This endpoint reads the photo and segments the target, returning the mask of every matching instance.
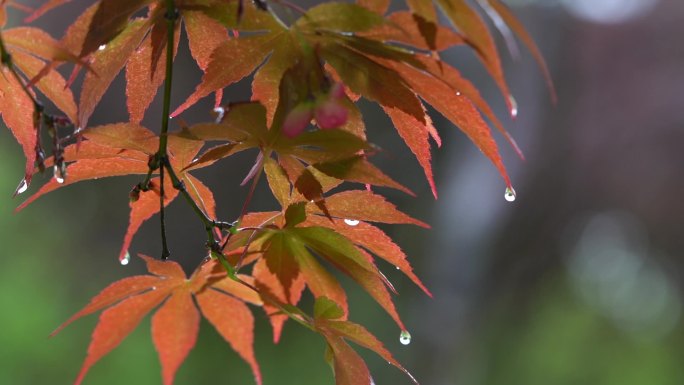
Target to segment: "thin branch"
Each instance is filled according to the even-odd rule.
[[[164,170],[165,166],[163,162],[160,166],[160,217],[161,225],[160,227],[162,243],[162,251],[161,260],[167,260],[170,254],[168,247],[166,232],[165,217],[165,201],[164,203],[165,195]]]
[[[160,214],[162,246],[162,252],[161,259],[166,260],[170,256],[170,252],[168,248],[166,233],[164,195],[164,178],[165,166],[169,166],[167,150],[169,120],[171,96],[171,88],[173,80],[173,51],[175,35],[175,25],[178,15],[175,5],[174,0],[166,0],[166,12],[165,16],[167,25],[167,40],[165,70],[165,76],[162,113],[161,128],[158,152],[149,160],[149,167],[146,179],[139,186],[142,191],[148,191],[150,179],[153,171],[159,168],[160,172]]]

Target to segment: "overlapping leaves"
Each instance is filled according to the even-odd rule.
[[[477,8],[465,0],[406,0],[409,9],[388,13],[390,1],[326,2],[305,10],[283,1],[302,15],[283,22],[270,2],[239,0],[175,0],[171,9],[167,0],[99,0],[86,9],[68,29],[59,43],[38,28],[20,27],[1,31],[5,52],[0,83],[0,113],[27,156],[24,190],[36,170],[40,133],[36,97],[46,96],[77,129],[78,140],[44,162],[47,167],[65,161],[69,177],[52,179],[23,203],[21,209],[48,192],[84,180],[133,174],[147,175],[149,189],[132,192],[130,220],[119,257],[127,263],[129,245],[140,225],[185,191],[203,218],[211,241],[210,259],[188,279],[178,264],[143,257],[151,275],[126,278],[109,286],[63,326],[86,315],[103,309],[77,383],[98,360],[115,348],[146,314],[159,307],[152,319],[152,337],[160,357],[164,384],[171,384],[179,367],[196,342],[200,312],[251,367],[257,383],[262,382],[252,347],[254,318],[245,303],[262,306],[271,322],[276,343],[286,320],[292,318],[323,336],[338,385],[366,385],[372,382],[367,366],[346,341],[368,348],[412,377],[363,326],[350,322],[347,295],[336,274],[348,275],[384,309],[402,331],[406,329],[392,301],[393,286],[381,271],[386,265],[400,270],[429,296],[429,291],[415,274],[402,249],[373,223],[428,225],[405,214],[370,188],[376,186],[414,193],[370,163],[374,154],[382,150],[368,142],[363,118],[355,103],[361,96],[379,104],[419,163],[436,198],[437,194],[431,163],[430,140],[442,143],[427,111],[428,104],[454,124],[494,163],[509,188],[511,184],[486,118],[521,153],[476,87],[440,57],[440,51],[457,46],[471,47],[502,92],[513,116],[518,108],[508,89],[495,43],[478,9],[488,14],[514,54],[517,50],[514,34],[530,49],[551,86],[548,71],[533,40],[500,0],[476,0]],[[168,137],[168,153],[161,153],[159,136],[140,124],[170,69],[164,65],[176,55],[183,27],[192,56],[204,75],[192,94],[171,113],[175,117],[208,95],[215,94],[216,122],[187,125]],[[242,184],[252,183],[252,193],[263,174],[281,210],[273,212],[242,212],[237,227],[224,234],[209,226],[216,218],[214,194],[189,172],[212,165],[241,151],[251,151],[256,157]],[[105,92],[125,66],[128,122],[91,127],[87,123]],[[251,75],[252,101],[221,105],[223,89]],[[317,298],[312,317],[297,308],[306,288]],[[26,19],[33,20],[70,0],[47,0]],[[86,68],[77,104],[69,88],[80,67]],[[167,179],[156,177],[158,156],[168,156]],[[64,62],[76,63],[71,78],[67,81],[55,69]],[[455,28],[440,25],[436,4]],[[0,4],[0,23],[5,25],[5,6],[17,3],[3,0]],[[366,185],[364,190],[346,190],[345,182]],[[168,172],[176,173],[181,184],[174,184]]]
[[[201,265],[189,279],[179,265],[173,261],[162,262],[142,255],[150,275],[128,277],[111,284],[91,300],[87,305],[58,328],[53,335],[77,319],[104,309],[94,330],[86,358],[74,384],[80,384],[91,367],[121,343],[137,326],[146,315],[159,307],[152,318],[152,338],[161,363],[163,384],[171,385],[178,369],[196,343],[199,328],[200,312],[243,359],[250,365],[257,384],[261,384],[261,375],[253,350],[253,338],[254,318],[246,303],[263,304],[258,296],[224,274],[216,274],[216,265],[213,261]]]
[[[121,123],[94,127],[86,130],[82,134],[85,139],[79,143],[68,146],[65,150],[64,159],[68,164],[68,178],[62,182],[53,178],[20,205],[16,210],[21,210],[46,193],[78,182],[106,177],[129,175],[146,175],[149,169],[149,160],[157,150],[159,138],[151,131],[139,125],[131,123]],[[130,201],[130,220],[119,256],[122,261],[127,257],[128,249],[134,235],[142,223],[160,211],[160,178],[152,178],[151,189],[140,193],[138,198]],[[212,191],[188,172],[180,172],[179,177],[196,203],[211,218],[215,218],[215,202]],[[169,140],[170,164],[174,169],[180,170],[200,151],[201,143],[176,137]],[[165,181],[164,205],[168,205],[177,197],[178,191],[167,177]]]

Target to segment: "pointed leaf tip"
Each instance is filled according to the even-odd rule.
[[[191,350],[195,345],[199,329],[200,317],[199,313],[188,290],[177,290],[161,307],[152,318],[152,338],[162,366],[162,374],[164,385],[172,385],[176,372]]]
[[[160,303],[168,294],[168,290],[153,290],[148,292],[129,298],[106,310],[101,315],[97,325],[93,333],[87,356],[75,382],[75,385],[80,385],[89,369],[96,363],[120,344],[137,326],[145,315]]]

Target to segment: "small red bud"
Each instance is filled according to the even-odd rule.
[[[301,103],[289,112],[284,121],[282,130],[285,135],[290,138],[296,137],[302,133],[310,123],[313,116],[311,103]]]
[[[348,116],[348,112],[346,108],[341,105],[336,101],[332,99],[328,99],[321,102],[316,106],[315,113],[315,118],[321,129],[331,129],[339,127],[346,123]]]

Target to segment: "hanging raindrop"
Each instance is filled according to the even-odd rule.
[[[53,168],[53,173],[55,181],[60,184],[64,183],[65,180],[64,179],[62,176],[62,174],[60,169],[56,164]]]
[[[400,337],[399,339],[401,344],[405,345],[409,345],[411,341],[411,334],[407,331],[405,330],[401,332]]]
[[[126,253],[120,261],[121,265],[127,265],[130,261],[130,255],[128,251]]]
[[[347,219],[344,220],[344,221],[347,225],[352,226],[357,226],[360,222],[359,220]]]
[[[510,94],[508,98],[511,105],[510,113],[512,118],[516,118],[518,114],[518,104],[515,98],[511,95]]]
[[[515,201],[516,197],[516,193],[514,189],[511,187],[507,187],[505,191],[505,197],[506,201],[511,202]]]
[[[15,195],[20,194],[21,194],[27,191],[28,187],[28,182],[27,184],[26,179],[22,179],[15,191]]]

